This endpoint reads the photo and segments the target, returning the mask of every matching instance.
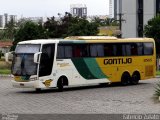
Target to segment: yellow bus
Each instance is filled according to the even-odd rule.
[[[156,57],[155,44],[153,39],[149,38],[139,38],[117,39],[116,37],[112,37],[82,36],[77,37],[69,37],[65,39],[54,39],[32,40],[19,42],[15,50],[12,65],[12,72],[13,78],[12,83],[14,87],[29,88],[34,88],[37,90],[48,88],[58,87],[59,90],[62,91],[64,86],[76,86],[92,84],[111,83],[116,82],[120,82],[124,85],[133,84],[138,84],[139,80],[143,80],[155,77],[156,69]]]

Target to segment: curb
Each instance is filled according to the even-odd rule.
[[[11,77],[10,73],[9,75],[7,74],[8,75],[2,74],[0,74],[0,77]]]
[[[160,75],[158,75],[154,78],[160,78]]]

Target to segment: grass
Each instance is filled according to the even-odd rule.
[[[158,71],[157,70],[156,75],[160,75],[160,71]]]
[[[10,74],[11,74],[11,63],[6,63],[3,57],[2,59],[1,57],[0,62],[0,74],[5,74],[3,75]]]
[[[4,75],[11,74],[11,70],[7,69],[0,69],[0,74]]]

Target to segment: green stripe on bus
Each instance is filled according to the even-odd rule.
[[[89,58],[87,59],[88,58],[84,59],[85,62],[87,66],[90,71],[95,77],[99,79],[104,78],[108,78],[102,71],[98,65],[96,59],[94,58]]]
[[[73,59],[72,60],[72,61],[80,75],[84,78],[89,80],[90,79],[96,79],[98,78],[93,75],[88,67],[88,64],[87,66],[83,58],[75,58]]]
[[[95,58],[76,58],[72,59],[72,61],[80,75],[86,79],[97,79],[108,78],[102,71],[98,65]]]

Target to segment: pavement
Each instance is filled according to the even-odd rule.
[[[131,86],[121,86],[117,84],[110,85],[105,87],[100,87],[99,85],[85,86],[70,88],[65,88],[65,92],[58,92],[57,89],[44,90],[40,93],[35,92],[33,89],[13,88],[10,81],[13,78],[9,77],[0,77],[1,82],[0,87],[0,113],[5,113],[28,114],[125,114],[146,114],[150,113],[159,114],[160,112],[160,102],[153,99],[153,95],[155,90],[156,85],[160,80],[159,78],[149,79],[151,80],[140,81],[140,84]]]

